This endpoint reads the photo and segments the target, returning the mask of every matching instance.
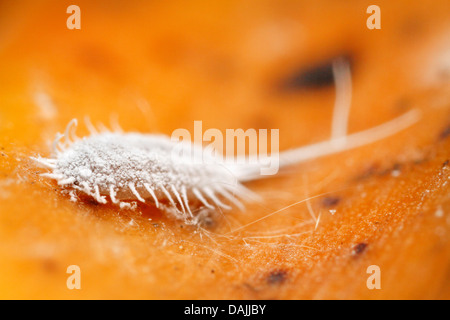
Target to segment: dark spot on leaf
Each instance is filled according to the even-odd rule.
[[[380,176],[384,176],[384,175],[396,173],[400,173],[402,166],[400,163],[395,163],[393,166],[380,172],[379,173]]]
[[[446,167],[449,163],[449,160],[446,160],[442,165],[442,167]]]
[[[87,204],[93,206],[97,206],[100,204],[95,200],[90,198],[89,197],[86,201]]]
[[[450,125],[448,125],[439,135],[438,139],[441,141],[445,139],[449,136],[450,136]]]
[[[324,199],[323,197],[322,204],[323,206],[328,208],[336,206],[341,200],[341,198],[337,197],[325,197]]]
[[[406,17],[400,26],[399,31],[398,29],[400,35],[402,39],[409,41],[417,39],[417,37],[424,29],[423,23],[420,21],[423,21],[423,18],[419,16],[415,15],[407,17]]]
[[[292,92],[301,90],[306,89],[315,89],[332,86],[334,84],[333,65],[333,61],[338,58],[330,59],[330,60],[308,68],[302,68],[293,72],[291,75],[282,80],[278,87],[280,91],[287,92]],[[344,57],[348,62],[351,59]]]
[[[276,285],[281,284],[285,282],[287,278],[287,271],[283,270],[275,270],[271,272],[270,272],[266,279],[268,284],[272,285]]]
[[[358,255],[364,252],[368,245],[367,243],[360,243],[355,246],[354,247],[352,252],[354,255]]]
[[[416,159],[412,162],[416,165],[419,165],[427,161],[428,161],[428,159],[424,157]]]
[[[243,286],[250,290],[251,291],[255,293],[259,292],[260,290],[247,283],[243,283]]]
[[[361,174],[356,177],[357,182],[358,181],[365,180],[371,177],[378,172],[378,165],[374,164],[372,164],[364,169]]]
[[[58,266],[56,262],[52,259],[48,258],[50,259],[44,259],[42,262],[42,266],[45,271],[49,273],[53,273],[57,271],[58,270]]]

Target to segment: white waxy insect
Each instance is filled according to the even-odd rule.
[[[203,163],[197,159],[181,155],[177,157],[173,150],[181,144],[173,141],[167,136],[155,134],[125,133],[118,129],[113,132],[106,130],[99,132],[87,122],[92,134],[83,138],[76,137],[73,130],[78,122],[74,119],[68,125],[64,134],[58,134],[53,144],[53,154],[52,158],[32,157],[34,161],[52,171],[41,175],[56,180],[59,185],[77,190],[91,196],[99,203],[111,202],[124,206],[130,201],[138,201],[151,204],[170,213],[189,224],[199,223],[194,208],[201,206],[209,208],[231,209],[232,205],[243,209],[242,200],[247,201],[257,197],[249,190],[243,186],[243,182],[260,178],[258,164],[244,164],[240,166],[210,158]],[[348,96],[349,86],[344,77],[349,75],[349,69],[342,65],[338,65],[335,74],[338,89],[333,124],[333,134],[330,140],[286,151],[279,154],[280,168],[308,160],[361,146],[389,136],[413,124],[418,118],[418,112],[413,110],[397,118],[373,128],[348,135],[346,131],[349,101],[342,101],[342,97]],[[202,148],[190,144],[185,147]]]
[[[216,206],[225,209],[232,209],[229,205],[224,203],[220,198],[227,199],[239,207],[244,207],[236,195],[245,200],[252,198],[252,193],[238,182],[233,175],[221,164],[212,160],[203,163],[187,156],[187,153],[173,153],[174,148],[181,145],[162,135],[115,132],[91,132],[90,136],[80,139],[71,133],[78,122],[74,119],[68,125],[64,135],[58,135],[53,145],[54,157],[49,159],[41,158],[32,159],[53,171],[42,176],[57,180],[59,185],[76,189],[91,196],[99,203],[107,203],[107,195],[112,202],[119,204],[123,201],[136,200],[143,202],[151,202],[158,207],[165,207],[163,202],[171,205],[173,213],[186,220],[195,220],[191,207],[193,199],[204,206],[212,209]]]

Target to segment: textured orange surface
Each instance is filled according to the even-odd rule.
[[[382,16],[382,30],[367,30],[366,23],[368,1],[252,1],[149,2],[139,1],[75,1],[81,8],[82,30],[66,29],[68,1],[0,1],[0,298],[193,298],[198,299],[233,298],[257,299],[342,298],[450,298],[450,162],[450,46],[450,3],[446,1],[378,1]],[[412,109],[421,110],[421,121],[398,135],[358,149],[312,161],[293,167],[276,177],[247,185],[265,198],[262,203],[249,204],[245,214],[235,210],[214,216],[204,230],[183,225],[150,207],[140,206],[135,212],[86,200],[75,203],[54,183],[37,176],[40,172],[28,157],[49,154],[49,141],[73,118],[81,119],[88,114],[94,122],[107,122],[116,114],[124,130],[170,133],[177,128],[193,129],[193,120],[203,120],[203,128],[255,128],[280,129],[280,150],[328,139],[334,98],[334,86],[304,90],[282,90],[279,85],[297,73],[340,55],[351,56],[354,88],[349,130],[353,132],[374,126]],[[81,290],[66,289],[66,267],[77,264],[81,269]],[[378,265],[381,269],[381,290],[367,290],[367,266]],[[296,205],[261,220],[264,216],[324,191],[330,193]],[[43,95],[52,101],[54,109],[37,102]],[[310,214],[320,217],[317,227]],[[78,132],[88,133],[82,125]]]

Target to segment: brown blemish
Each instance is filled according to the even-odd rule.
[[[327,197],[323,198],[322,203],[323,206],[327,208],[329,208],[334,207],[340,203],[341,199],[340,197],[336,197],[330,196],[331,197]]]
[[[311,67],[302,68],[293,72],[293,73],[281,81],[281,82],[278,86],[278,90],[282,92],[294,92],[303,90],[308,89],[315,89],[329,87],[334,84],[333,65],[333,61],[338,58],[334,58]],[[351,59],[347,56],[343,55],[342,57],[351,63]]]
[[[251,285],[247,283],[243,283],[243,286],[250,290],[251,291],[255,293],[259,292],[261,290],[259,290]]]
[[[52,259],[46,259],[42,261],[42,266],[45,271],[49,273],[55,273],[58,269],[57,262]]]
[[[424,31],[424,27],[422,21],[422,17],[415,15],[411,16],[404,20],[399,29],[399,36],[404,39],[408,40],[408,41],[417,39],[417,36]]]
[[[392,167],[387,169],[380,172],[379,175],[382,176],[389,174],[390,174],[395,171],[400,172],[402,167],[403,166],[399,163],[395,163]]]
[[[283,270],[275,270],[271,272],[270,272],[266,279],[267,283],[270,285],[279,285],[283,283],[287,280],[287,271]]]
[[[450,160],[446,160],[442,165],[443,168],[447,166],[449,164]]]
[[[362,242],[353,247],[352,254],[355,255],[359,255],[363,253],[366,249],[368,245],[367,243]]]
[[[391,174],[396,173],[400,173],[404,165],[400,163],[394,163],[392,166],[388,167],[380,168],[380,166],[376,164],[373,164],[367,167],[363,170],[361,174],[357,175],[355,178],[356,181],[361,181],[365,180],[374,176],[382,177]],[[419,163],[414,163],[417,164],[421,164]]]
[[[438,139],[440,141],[444,140],[445,139],[449,136],[450,136],[450,125],[446,126],[448,127],[445,127],[443,131],[439,134]]]
[[[95,206],[95,207],[99,205],[99,204],[96,200],[88,198],[88,199],[85,200],[86,203],[91,206]]]
[[[378,169],[378,165],[374,164],[372,164],[364,169],[361,174],[356,177],[357,182],[358,181],[365,180],[375,175]]]

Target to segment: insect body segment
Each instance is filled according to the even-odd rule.
[[[42,176],[56,180],[59,185],[75,189],[92,197],[98,202],[104,204],[108,202],[108,196],[112,203],[122,205],[127,201],[153,202],[157,208],[166,208],[165,202],[174,214],[187,222],[195,220],[193,202],[199,203],[211,209],[219,208],[232,209],[226,202],[243,209],[243,204],[236,198],[236,194],[246,201],[251,192],[239,183],[235,177],[219,162],[212,158],[204,163],[190,156],[190,152],[174,152],[175,148],[180,148],[180,143],[171,141],[169,137],[162,135],[110,132],[93,133],[85,138],[77,138],[72,129],[77,125],[76,120],[72,120],[68,125],[64,135],[58,134],[53,145],[53,158],[31,158],[44,167],[51,169],[50,173],[43,173]],[[195,146],[182,142],[181,148],[188,149]]]

